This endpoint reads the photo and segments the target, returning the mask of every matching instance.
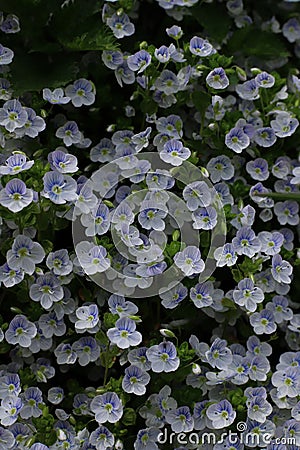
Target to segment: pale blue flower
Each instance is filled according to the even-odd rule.
[[[249,278],[245,278],[239,282],[237,288],[233,292],[233,299],[237,305],[245,307],[247,311],[254,312],[257,308],[257,304],[261,303],[264,299],[264,295],[262,290],[258,287],[254,285],[253,281]]]
[[[177,25],[173,25],[172,27],[168,28],[166,28],[166,32],[168,36],[173,38],[173,39],[177,40],[181,38],[183,34],[182,28],[181,27]]]
[[[73,364],[75,363],[77,358],[77,354],[69,343],[60,343],[54,351],[54,355],[55,355],[57,359],[57,363],[61,365],[64,364]]]
[[[282,28],[282,33],[285,38],[291,43],[292,43],[300,39],[300,24],[296,17],[294,17],[285,22]]]
[[[20,412],[20,417],[23,419],[29,419],[31,416],[36,418],[42,416],[42,410],[41,408],[44,403],[43,398],[42,391],[37,387],[30,387],[25,390],[24,394],[22,394],[23,406]]]
[[[110,266],[110,261],[107,256],[107,252],[104,247],[100,245],[98,246],[93,244],[92,242],[83,241],[78,243],[76,247],[76,253],[78,257],[80,263],[84,271],[88,275],[93,275],[106,271]]]
[[[66,97],[62,88],[57,88],[52,91],[48,88],[44,88],[43,91],[43,99],[48,102],[52,104],[66,104],[71,100],[67,95]]]
[[[281,138],[287,137],[292,135],[298,127],[299,123],[298,119],[294,118],[292,118],[289,112],[286,112],[282,111],[277,114],[275,119],[270,122],[271,126],[275,133],[275,135]]]
[[[189,46],[190,52],[194,55],[202,57],[208,56],[212,53],[213,49],[212,45],[206,40],[196,36],[194,36],[190,41]]]
[[[14,270],[18,270],[23,269],[25,273],[32,275],[35,269],[35,264],[42,262],[45,256],[45,253],[42,247],[39,243],[34,242],[28,237],[24,235],[18,235],[15,239],[11,249],[7,253],[7,263],[10,268]]]
[[[245,82],[236,86],[236,92],[238,93],[239,97],[245,100],[255,100],[259,98],[259,86],[254,78],[251,80],[245,81]]]
[[[230,426],[234,421],[236,416],[236,412],[234,411],[232,406],[229,401],[225,399],[217,403],[211,405],[207,408],[206,413],[207,417],[212,421],[212,426],[216,429],[221,429]]]
[[[232,361],[232,354],[230,349],[225,345],[227,344],[226,340],[220,339],[221,338],[216,338],[210,348],[204,353],[208,363],[213,367],[215,367],[221,370],[225,369],[229,366]]]
[[[24,125],[15,129],[15,133],[17,137],[30,136],[28,137],[34,138],[38,136],[38,134],[46,128],[46,124],[44,120],[44,119],[39,116],[37,116],[35,112],[32,108],[24,107],[24,109],[27,113],[27,119]]]
[[[278,325],[279,324],[285,321],[291,320],[293,317],[293,312],[291,308],[289,308],[289,303],[287,298],[283,296],[279,295],[275,295],[272,300],[272,302],[268,302],[266,306],[266,309],[268,309],[272,311],[274,315],[275,321]]]
[[[190,297],[194,304],[197,308],[201,308],[210,306],[213,302],[214,289],[212,281],[208,281],[203,283],[198,283],[193,287],[190,290]]]
[[[123,407],[122,402],[116,393],[112,392],[107,392],[105,394],[99,395],[93,398],[90,405],[91,410],[95,415],[95,420],[100,424],[104,423],[108,421],[110,423],[114,423],[118,422],[121,418],[123,414]]]
[[[7,183],[5,187],[0,192],[0,205],[4,206],[14,213],[18,212],[22,210],[31,204],[33,200],[33,193],[32,189],[28,189],[23,181],[17,178],[14,178]]]
[[[155,88],[167,95],[173,94],[177,93],[180,87],[178,78],[177,77],[175,73],[169,70],[165,69],[166,70],[163,70],[159,76],[155,81]]]
[[[137,434],[137,435],[136,439],[134,443],[134,450],[159,450],[159,448],[155,442],[156,442],[159,434],[159,430],[158,428],[150,427],[151,428],[141,429]]]
[[[99,206],[94,207],[89,214],[83,214],[80,218],[82,225],[87,228],[85,230],[85,235],[88,236],[102,235],[106,233],[109,229],[110,225],[110,213],[109,209],[105,204],[101,202]]]
[[[255,80],[258,86],[262,88],[270,88],[274,86],[275,82],[275,78],[270,74],[264,71],[262,72],[260,72],[257,76],[256,74]]]
[[[49,402],[55,405],[58,405],[64,398],[64,390],[60,387],[53,387],[48,390],[47,398]]]
[[[13,395],[10,395],[1,400],[0,413],[0,421],[1,425],[5,426],[9,426],[13,424],[17,421],[18,417],[23,405],[21,398],[17,397]],[[8,438],[8,436],[4,435],[2,437],[1,428],[0,431],[0,444],[2,444],[4,440]],[[10,448],[13,446],[11,444]],[[11,442],[11,439],[8,441]]]
[[[178,284],[167,291],[162,293],[159,293],[159,296],[162,300],[162,304],[165,308],[169,309],[173,309],[179,305],[186,297],[188,292],[188,290],[182,283],[178,283]]]
[[[87,330],[95,328],[96,326],[99,322],[99,313],[98,308],[96,304],[90,304],[90,305],[77,308],[76,313],[76,315],[78,319],[75,323],[75,329],[78,330]]]
[[[196,181],[189,184],[184,188],[183,193],[183,197],[186,202],[187,206],[190,211],[195,211],[199,207],[208,207],[210,204],[212,196],[211,197],[211,192],[205,181]]]
[[[7,158],[5,162],[5,165],[1,165],[0,168],[0,175],[11,175],[16,174],[29,169],[34,165],[34,161],[33,160],[29,161],[27,161],[26,155],[22,153],[14,153],[14,154]]]
[[[81,366],[87,366],[91,362],[95,362],[100,356],[100,348],[97,342],[93,337],[86,336],[81,338],[77,341],[72,344],[72,351],[74,351],[78,357],[78,361]]]
[[[295,201],[291,201],[287,200],[283,202],[277,202],[274,207],[274,211],[280,224],[283,225],[289,224],[290,225],[298,225],[299,221],[299,206],[297,202]]]
[[[61,318],[58,317],[55,311],[52,310],[50,313],[46,314],[42,314],[39,319],[38,324],[45,338],[52,338],[53,335],[58,336],[63,336],[66,332],[66,326],[64,322],[63,317]]]
[[[48,153],[48,159],[50,166],[53,171],[57,171],[64,174],[67,173],[74,173],[79,170],[77,166],[78,162],[77,158],[73,155],[68,153],[64,147],[58,147],[55,151]]]
[[[212,230],[217,224],[217,213],[214,207],[210,206],[209,206],[205,208],[199,208],[195,211],[192,213],[193,223],[193,229]]]
[[[68,121],[62,126],[57,129],[55,136],[61,139],[63,139],[64,144],[68,147],[72,145],[73,144],[77,144],[81,142],[82,138],[82,134],[79,130],[77,125],[75,121]]]
[[[80,107],[83,105],[90,105],[94,103],[95,99],[95,87],[90,81],[83,78],[77,80],[72,84],[67,86],[65,90],[66,96],[70,98],[72,103],[74,107]]]
[[[250,139],[248,135],[244,132],[242,128],[236,127],[234,127],[226,134],[225,139],[225,145],[232,150],[237,153],[241,153],[244,149],[248,147],[250,143]]]
[[[115,327],[111,328],[107,331],[107,335],[111,342],[119,347],[123,349],[128,348],[131,346],[136,346],[140,344],[142,340],[142,335],[136,329],[136,325],[135,321],[126,317],[122,317],[116,321]]]
[[[169,342],[163,342],[158,345],[154,345],[149,348],[146,353],[148,359],[151,363],[151,367],[152,371],[157,373],[166,372],[172,372],[177,370],[179,366],[180,362],[179,358],[177,357],[177,353],[176,348],[173,343]]]
[[[97,450],[104,450],[113,448],[115,441],[114,435],[105,427],[104,426],[100,426],[90,434],[89,441]]]
[[[34,284],[32,284],[29,291],[29,295],[32,300],[36,302],[40,302],[41,306],[48,311],[52,307],[53,303],[62,300],[64,293],[63,289],[58,280],[56,276],[50,272],[49,272],[44,275],[39,276]]]
[[[144,371],[140,368],[134,365],[132,365],[125,369],[125,375],[122,381],[122,387],[125,392],[129,393],[133,393],[136,395],[144,395],[146,391],[146,385],[150,382],[150,377],[148,373]]]
[[[275,320],[274,315],[270,310],[264,309],[262,311],[253,313],[250,317],[250,323],[253,328],[255,333],[259,335],[264,334],[271,334],[276,330],[277,326],[275,323]]]
[[[226,265],[230,267],[231,266],[232,266],[236,263],[237,259],[237,254],[232,244],[228,243],[221,247],[218,247],[214,252],[214,258],[216,259],[218,267],[222,267]]]
[[[284,238],[283,234],[280,232],[273,232],[263,231],[259,233],[258,232],[258,237],[262,245],[261,250],[263,252],[268,255],[272,256],[280,252],[282,245],[283,247]]]
[[[201,258],[201,253],[199,249],[195,246],[187,246],[184,250],[175,254],[174,258],[174,262],[177,267],[181,269],[181,271],[185,273],[186,276],[190,276],[194,274],[203,272],[205,266],[204,262]]]
[[[209,160],[209,161],[206,167],[209,172],[211,180],[214,183],[218,182],[222,179],[223,180],[229,180],[233,177],[234,173],[234,167],[231,162],[230,158],[224,155],[220,155]]]
[[[14,52],[10,49],[6,47],[5,47],[0,44],[0,66],[3,65],[7,65],[11,63],[14,57]]]
[[[148,230],[152,229],[156,230],[161,231],[165,229],[165,223],[163,219],[167,216],[167,210],[165,205],[161,204],[155,204],[151,201],[144,201],[141,206],[141,211],[138,216],[138,220],[142,227]]]
[[[21,104],[18,100],[14,99],[15,100],[9,100],[5,102],[3,106],[0,110],[0,125],[3,125],[7,131],[12,132],[19,128],[23,127],[27,121],[28,115],[26,110]],[[0,46],[0,66],[1,64],[1,44]]]
[[[15,345],[17,344],[23,347],[27,348],[31,345],[31,340],[36,336],[37,330],[36,326],[23,315],[19,314],[14,317],[10,323],[8,328],[5,333],[5,338],[9,344]]]
[[[166,420],[171,426],[172,431],[176,432],[174,433],[188,432],[192,431],[194,427],[194,420],[192,415],[188,406],[182,406],[174,410],[168,411],[166,414]]]
[[[107,24],[113,32],[116,38],[120,39],[126,36],[130,36],[135,33],[135,28],[133,24],[130,22],[129,18],[126,13],[118,14],[116,13],[109,17],[106,22]]]
[[[69,257],[68,252],[66,249],[62,249],[54,252],[50,252],[46,260],[46,264],[49,269],[52,270],[55,275],[62,276],[70,274],[72,270],[73,265]]]
[[[261,243],[259,239],[255,235],[254,231],[249,227],[243,227],[238,230],[236,237],[232,241],[233,247],[235,251],[238,255],[245,255],[251,258],[257,253],[261,250]]]
[[[151,55],[146,51],[142,49],[133,55],[132,55],[127,58],[127,62],[129,69],[133,71],[137,71],[138,74],[141,73],[150,65],[151,61]]]
[[[135,315],[138,311],[138,307],[133,303],[129,301],[126,301],[124,297],[120,295],[119,295],[114,294],[109,297],[108,303],[109,309],[112,314],[117,314],[120,318],[122,317],[126,317],[131,315]]]
[[[251,176],[254,180],[264,181],[264,180],[268,179],[269,175],[268,164],[266,160],[262,158],[255,158],[257,159],[247,162],[246,166],[246,170]]]
[[[44,185],[43,196],[50,199],[53,203],[58,204],[64,204],[68,201],[75,201],[77,198],[77,184],[75,180],[70,176],[62,174],[56,171],[52,171],[46,173],[43,178]]]
[[[292,275],[293,269],[292,265],[287,261],[283,260],[281,256],[277,254],[272,257],[272,265],[271,272],[273,277],[277,282],[282,283],[288,284],[292,282],[290,276]]]
[[[206,78],[206,82],[208,86],[214,89],[224,89],[228,87],[229,85],[229,80],[224,69],[221,67],[219,67],[214,69],[210,72],[209,73]]]
[[[182,164],[184,160],[188,159],[191,155],[191,151],[186,147],[184,147],[181,141],[174,139],[172,139],[165,143],[163,150],[159,153],[161,159],[166,162],[169,163],[174,166],[178,166]]]
[[[113,70],[117,69],[123,62],[123,55],[120,51],[104,50],[102,53],[102,60],[106,66],[107,67]]]

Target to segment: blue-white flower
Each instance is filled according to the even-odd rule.
[[[274,314],[269,310],[265,309],[261,310],[263,311],[258,312],[254,312],[250,317],[250,323],[252,326],[256,334],[271,334],[276,330],[277,326],[275,322]]]
[[[125,374],[122,381],[122,387],[125,392],[129,393],[133,393],[137,395],[144,395],[146,391],[146,386],[150,380],[150,375],[139,367],[135,366],[136,365],[132,365],[125,369]]]
[[[285,22],[282,28],[282,33],[284,37],[286,37],[287,40],[292,43],[300,39],[300,24],[297,18],[293,17],[286,22]]]
[[[172,429],[175,433],[179,433],[184,432],[184,433],[193,431],[194,425],[194,420],[192,415],[188,406],[182,406],[174,410],[168,411],[166,414],[166,422],[170,424]]]
[[[104,450],[108,449],[113,448],[115,441],[114,435],[105,427],[104,426],[100,426],[90,434],[89,441],[90,444],[94,446],[97,450]]]
[[[44,88],[43,91],[43,99],[48,102],[52,104],[66,104],[70,101],[70,97],[65,96],[64,92],[62,88],[57,88],[52,91],[48,88]]]
[[[120,14],[115,13],[105,21],[107,24],[113,32],[116,38],[120,39],[121,38],[134,34],[135,30],[134,24],[131,23],[128,16],[124,13]]]
[[[46,124],[43,118],[39,116],[37,116],[35,112],[32,108],[24,107],[24,108],[27,113],[27,119],[24,125],[20,128],[19,127],[15,129],[15,133],[17,137],[30,136],[28,137],[34,138],[38,136],[38,134],[46,128]]]
[[[62,300],[64,293],[63,289],[58,280],[56,276],[50,272],[49,272],[44,275],[39,276],[34,284],[31,285],[29,292],[30,298],[34,301],[39,302],[44,309],[48,310],[52,307],[53,303]]]
[[[232,239],[232,244],[235,251],[238,255],[245,255],[251,258],[257,253],[261,250],[261,243],[259,239],[255,235],[254,231],[249,227],[243,227],[238,230],[236,237]]]
[[[241,153],[244,149],[248,147],[250,143],[250,139],[248,135],[244,132],[242,128],[236,127],[234,127],[226,134],[225,139],[225,145],[232,150],[237,153]]]
[[[19,18],[14,14],[8,14],[5,19],[1,25],[0,30],[7,34],[13,34],[19,32],[20,30]]]
[[[92,275],[106,271],[110,266],[110,261],[107,256],[107,252],[105,248],[101,245],[97,246],[91,242],[83,241],[78,243],[76,247],[76,253],[78,257],[80,263],[84,271],[88,275]]]
[[[293,269],[292,265],[287,261],[283,260],[281,256],[277,254],[272,257],[272,265],[271,272],[273,277],[277,282],[282,283],[288,284],[292,282],[290,276],[292,275]]]
[[[140,152],[143,148],[147,147],[149,143],[149,139],[152,129],[151,127],[147,127],[146,130],[132,136],[132,142],[135,146],[135,148],[136,152]],[[145,161],[143,162],[147,162],[149,161]]]
[[[156,125],[157,131],[164,134],[164,133],[172,139],[179,139],[182,137],[183,133],[182,129],[183,127],[183,123],[181,117],[177,115],[172,114],[166,117],[161,117],[156,120]],[[154,145],[157,145],[155,141],[154,140]],[[156,141],[157,137],[156,135],[155,139]],[[163,147],[165,145],[162,145],[162,149]]]
[[[275,135],[281,138],[287,137],[292,135],[298,127],[299,123],[298,119],[292,117],[289,112],[284,112],[284,111],[277,114],[275,119],[270,122],[271,126],[275,133]]]
[[[12,132],[19,128],[23,127],[27,121],[28,115],[26,110],[21,104],[18,100],[14,99],[15,100],[9,100],[5,102],[3,106],[0,110],[0,125],[3,125],[7,131]],[[0,65],[1,63],[1,45],[0,47]]]
[[[115,156],[115,146],[110,139],[106,138],[104,138],[100,140],[100,141],[96,146],[91,149],[90,153],[90,157],[91,161],[104,163],[105,162],[109,162],[113,160]]]
[[[109,209],[105,204],[101,202],[99,206],[94,207],[88,214],[83,214],[80,219],[83,226],[86,227],[85,231],[85,235],[88,236],[102,235],[106,233],[109,229],[110,225],[110,213]]]
[[[255,160],[249,161],[246,165],[246,169],[253,179],[257,180],[262,181],[266,180],[269,176],[268,164],[266,160],[262,158],[256,158]]]
[[[77,166],[78,160],[74,155],[68,153],[64,147],[58,147],[55,151],[48,153],[48,159],[50,166],[53,171],[57,171],[64,174],[67,173],[74,173],[79,170]]]
[[[113,70],[117,69],[123,62],[123,56],[122,52],[119,51],[105,50],[102,53],[102,60],[106,67],[107,67]]]
[[[289,224],[290,225],[298,225],[299,221],[299,204],[295,201],[291,201],[287,200],[283,202],[277,202],[274,207],[274,211],[280,224],[283,225]]]
[[[186,147],[184,147],[181,141],[174,139],[172,139],[165,143],[163,150],[159,153],[161,159],[166,162],[171,164],[174,166],[180,166],[183,162],[185,160],[189,158],[191,154],[191,151]]]
[[[133,72],[137,71],[138,74],[141,73],[150,65],[151,61],[151,55],[146,51],[142,49],[136,53],[130,56],[128,56],[127,61],[128,66],[130,70],[135,71]]]
[[[73,144],[77,144],[81,142],[82,138],[82,134],[79,130],[77,125],[76,122],[72,121],[68,121],[62,126],[57,129],[55,136],[63,140],[64,143],[67,147],[72,145]]]
[[[213,52],[213,48],[211,44],[206,40],[196,36],[194,36],[190,41],[189,46],[190,52],[194,55],[202,57],[208,56]]]
[[[165,69],[161,73],[155,81],[155,85],[156,89],[162,92],[167,95],[174,94],[178,92],[180,88],[179,80],[178,79],[175,73],[169,70]]]
[[[134,450],[159,450],[159,448],[155,442],[156,442],[160,431],[159,429],[154,427],[149,427],[151,428],[141,429],[137,434],[137,435],[136,439],[134,443]]]
[[[44,185],[44,189],[42,193],[43,196],[50,199],[53,203],[58,204],[64,204],[68,201],[75,201],[77,198],[77,194],[76,192],[77,188],[77,184],[75,180],[70,176],[62,174],[56,171],[52,171],[46,173],[43,178]]]
[[[95,413],[95,420],[100,424],[107,422],[111,423],[115,423],[119,421],[123,414],[123,407],[122,402],[116,393],[112,392],[107,392],[104,394],[98,395],[92,399],[90,406],[92,412]]]
[[[205,181],[196,181],[189,184],[184,188],[183,193],[183,197],[186,202],[187,206],[190,211],[195,211],[199,207],[207,207],[210,205],[212,197],[211,192]]]
[[[23,406],[20,412],[21,419],[29,419],[31,416],[36,418],[42,415],[42,410],[41,408],[44,403],[43,398],[42,391],[37,387],[30,387],[25,390],[24,394],[22,394]]]
[[[283,397],[287,396],[293,398],[298,396],[300,385],[300,374],[299,367],[288,367],[283,370],[279,370],[275,372],[272,376],[272,383],[277,389],[279,397]]]
[[[109,297],[108,303],[109,309],[112,314],[116,314],[120,317],[126,317],[131,315],[135,315],[138,311],[138,307],[132,302],[128,301],[126,301],[124,297],[120,295],[119,295],[114,294]]]
[[[275,82],[275,78],[270,74],[264,71],[262,72],[260,72],[257,76],[256,74],[255,80],[259,87],[264,88],[270,88],[274,86]]]
[[[29,161],[27,161],[26,155],[22,153],[14,153],[14,154],[10,156],[6,159],[5,164],[0,166],[0,175],[13,175],[29,169],[34,165],[34,161],[33,160]]]
[[[213,183],[219,182],[221,179],[224,180],[229,180],[233,177],[234,173],[234,167],[231,162],[230,158],[224,155],[220,155],[209,160],[209,161],[206,167],[210,175],[210,178]]]
[[[47,394],[47,398],[49,402],[55,405],[58,405],[64,398],[64,390],[60,387],[53,387],[49,389]]]
[[[228,87],[229,85],[229,80],[224,69],[221,67],[219,67],[214,69],[210,72],[209,73],[206,78],[206,82],[208,86],[214,89],[224,89]]]
[[[159,344],[151,346],[146,353],[148,359],[151,363],[151,367],[152,371],[157,373],[166,372],[171,372],[176,371],[179,366],[180,362],[179,357],[178,359],[176,348],[172,342],[163,342]]]
[[[162,304],[165,308],[169,309],[173,309],[179,305],[186,297],[188,292],[188,290],[182,283],[178,283],[178,284],[165,292],[161,293],[159,293],[159,296],[162,300]]]
[[[285,321],[291,320],[293,317],[293,312],[291,308],[289,308],[289,303],[287,298],[283,296],[279,295],[275,295],[272,300],[272,302],[268,302],[266,306],[266,309],[268,309],[272,311],[274,315],[275,323],[279,324]]]
[[[3,65],[7,65],[11,63],[13,59],[14,55],[14,52],[10,49],[6,47],[5,47],[0,44],[0,66]]]
[[[274,145],[277,139],[274,129],[270,127],[263,127],[255,129],[255,135],[254,133],[253,139],[259,146],[264,147],[270,147]]]
[[[119,347],[123,349],[128,348],[131,346],[136,346],[140,344],[142,340],[142,336],[140,332],[136,331],[136,325],[135,321],[127,317],[122,317],[116,321],[115,327],[111,328],[107,331],[107,335],[111,342]]]
[[[154,54],[155,58],[161,63],[165,64],[166,63],[170,60],[170,52],[169,48],[165,45],[160,46],[160,47],[155,49]]]
[[[87,366],[91,362],[95,362],[100,356],[100,348],[96,340],[92,337],[88,336],[84,336],[77,341],[72,344],[72,352],[75,352],[78,357],[78,361],[81,366]]]
[[[204,262],[201,258],[201,253],[199,249],[195,246],[187,246],[184,250],[175,254],[174,258],[174,262],[177,267],[181,269],[181,271],[185,273],[186,276],[190,276],[194,274],[203,272],[205,266]]]
[[[66,325],[64,322],[63,317],[59,318],[54,310],[50,311],[52,312],[46,314],[42,314],[39,319],[38,324],[45,338],[52,338],[53,335],[58,336],[63,336],[66,332]]]
[[[205,352],[205,356],[208,363],[213,367],[215,367],[221,370],[225,369],[231,364],[232,360],[232,354],[231,350],[227,347],[227,343],[225,339],[216,338],[209,349]]]
[[[192,213],[193,225],[193,229],[212,230],[217,224],[217,213],[214,207],[210,206],[209,206],[205,208],[201,207]]]
[[[0,205],[4,206],[14,213],[18,212],[22,210],[29,205],[33,200],[33,193],[32,189],[28,189],[23,181],[17,178],[14,178],[7,183],[5,187],[0,192]]]
[[[255,100],[259,98],[259,86],[254,78],[251,80],[245,81],[245,82],[236,86],[236,91],[240,97],[241,98],[245,100]]]
[[[7,79],[3,78],[0,78],[0,99],[3,100],[7,100],[11,99],[12,95],[12,91],[10,88],[11,84],[10,83]]]
[[[173,38],[173,39],[177,40],[181,38],[183,34],[182,28],[181,27],[177,25],[174,25],[169,28],[166,28],[166,32],[168,36]]]
[[[217,267],[222,267],[226,265],[230,267],[231,266],[232,266],[236,263],[237,259],[237,254],[235,250],[233,245],[230,243],[228,243],[221,247],[218,247],[214,252],[214,257],[217,262]]]
[[[1,425],[5,426],[9,426],[13,424],[17,421],[18,417],[23,405],[21,398],[13,395],[9,395],[3,399],[2,398],[0,409],[0,421]],[[3,443],[2,439],[4,438],[4,443],[6,436],[1,436],[1,428],[0,433],[1,444]]]
[[[5,338],[7,342],[13,345],[19,344],[22,347],[28,348],[31,344],[31,340],[36,336],[37,330],[36,326],[31,322],[23,315],[18,314],[14,317],[10,323],[8,328],[5,333]]]
[[[90,105],[94,103],[95,99],[95,87],[90,81],[83,78],[76,80],[73,84],[66,86],[65,92],[66,96],[71,99],[72,104],[76,107],[80,107],[83,105]]]
[[[52,270],[55,275],[62,276],[70,274],[72,270],[73,265],[69,257],[68,252],[66,249],[62,249],[54,252],[50,252],[46,260],[46,264],[49,269]]]
[[[121,87],[123,87],[123,83],[126,84],[133,84],[135,81],[135,75],[133,71],[129,69],[129,68],[125,59],[124,61],[120,66],[119,65],[115,71],[115,76],[118,83]]]
[[[89,330],[95,328],[96,326],[99,322],[99,313],[98,308],[96,304],[90,304],[90,305],[77,308],[76,313],[77,319],[75,323],[75,329],[78,330]]]
[[[156,204],[152,201],[144,201],[141,206],[141,211],[138,216],[138,221],[143,228],[147,230],[151,230],[152,229],[157,231],[161,231],[165,229],[165,223],[163,219],[167,217],[167,209],[165,205],[161,204]]]
[[[35,264],[42,262],[45,256],[45,253],[42,247],[39,243],[34,242],[28,237],[24,235],[18,235],[15,239],[11,249],[7,253],[7,263],[11,269],[16,270],[23,269],[26,274],[32,275],[35,269]]]
[[[198,283],[193,287],[190,290],[190,297],[194,304],[197,308],[201,308],[210,306],[213,302],[213,297],[214,289],[212,281],[208,281],[203,283]]]
[[[266,253],[264,254],[272,256],[280,252],[282,245],[283,247],[284,238],[283,234],[280,232],[274,231],[276,232],[274,232],[263,231],[258,233],[258,237],[262,245],[261,250],[261,252]]]
[[[77,359],[77,355],[75,351],[73,349],[70,343],[62,343],[58,345],[54,351],[54,355],[55,355],[57,359],[57,363],[61,365],[64,364],[73,364],[75,363]]]
[[[264,299],[264,294],[262,290],[258,287],[254,285],[253,281],[249,278],[245,278],[239,282],[237,288],[233,292],[233,299],[237,305],[245,307],[247,311],[254,312],[257,308],[257,304],[261,303]]]
[[[207,417],[212,421],[212,426],[216,429],[221,429],[230,426],[234,421],[236,416],[236,412],[234,411],[232,406],[230,402],[226,399],[211,405],[207,408],[206,413]]]

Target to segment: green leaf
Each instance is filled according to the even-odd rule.
[[[208,107],[211,103],[211,95],[204,91],[197,91],[192,94],[192,100],[194,104],[196,109],[203,115]]]
[[[218,3],[217,8],[215,3],[207,4],[203,4],[197,6],[192,9],[194,16],[199,24],[203,26],[204,30],[208,35],[208,37],[218,42],[222,42],[229,32],[232,20],[229,16],[225,5]]]
[[[238,30],[233,35],[227,44],[228,46],[229,53],[235,53],[237,52],[242,53],[247,56],[253,56],[260,57],[264,59],[275,59],[282,57],[289,56],[290,54],[286,47],[283,39],[279,36],[273,33],[261,30],[252,25]]]

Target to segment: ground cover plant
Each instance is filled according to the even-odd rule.
[[[45,450],[184,450],[188,449],[237,450],[249,449],[300,450],[300,250],[299,239],[300,131],[300,3],[289,0],[205,0],[50,0],[1,0],[0,9],[0,449]]]

